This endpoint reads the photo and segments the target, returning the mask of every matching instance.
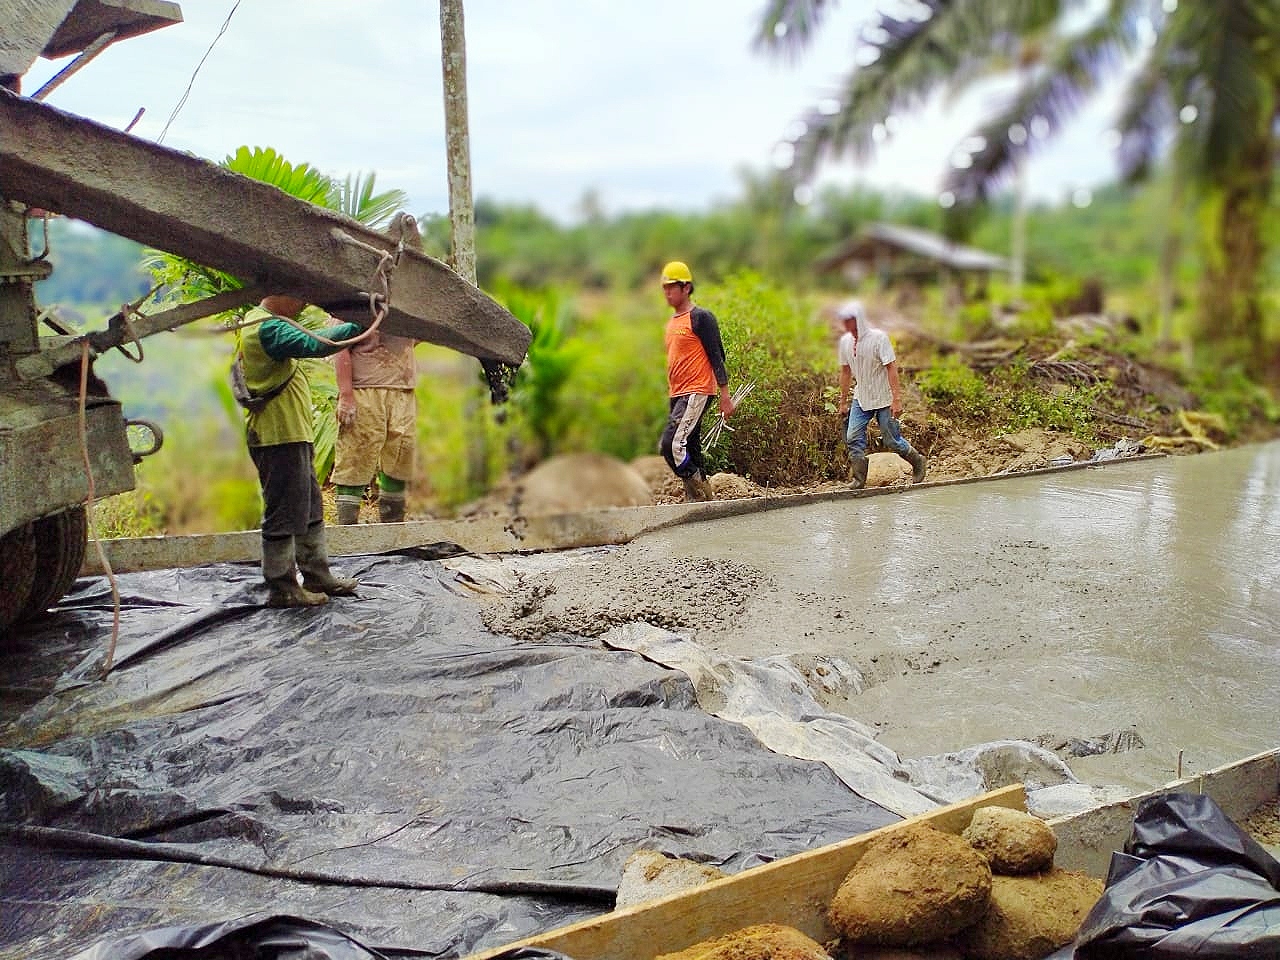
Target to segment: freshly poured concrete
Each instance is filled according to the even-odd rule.
[[[1086,740],[1129,731],[1124,751],[1069,759],[1074,772],[1088,782],[1146,789],[1275,746],[1280,734],[1280,443],[1225,452],[909,491],[893,496],[841,499],[683,525],[644,534],[623,547],[582,553],[564,569],[543,571],[488,617],[492,627],[530,637],[561,630],[595,634],[627,619],[646,619],[686,634],[715,653],[738,658],[786,655],[810,674],[826,707],[875,726],[880,740],[906,758],[928,756],[1000,739]]]

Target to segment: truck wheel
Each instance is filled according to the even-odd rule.
[[[62,598],[78,576],[85,555],[87,532],[87,514],[83,505],[34,521],[35,561],[35,576],[21,620],[36,618]]]
[[[36,549],[33,523],[28,523],[5,534],[0,540],[0,635],[7,636],[9,628],[24,616],[36,574]]]

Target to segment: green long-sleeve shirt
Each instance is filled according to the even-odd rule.
[[[285,382],[284,387],[259,413],[246,413],[247,444],[252,447],[298,442],[312,442],[314,438],[310,386],[298,359],[328,356],[343,348],[330,346],[260,307],[255,307],[244,317],[247,322],[263,317],[261,322],[241,329],[240,344],[246,384],[253,394],[265,394]],[[340,323],[319,332],[320,336],[333,341],[347,340],[359,334],[363,328],[354,323]]]

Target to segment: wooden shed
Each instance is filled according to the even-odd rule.
[[[984,290],[992,272],[1009,272],[1010,264],[1007,259],[983,250],[954,243],[942,235],[916,227],[884,223],[872,223],[830,255],[817,262],[819,272],[840,272],[854,287],[873,275],[884,288],[904,283],[916,286],[934,281],[963,294],[969,288],[969,278],[973,278],[979,291]]]

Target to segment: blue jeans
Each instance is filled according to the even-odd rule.
[[[847,427],[846,444],[851,455],[862,457],[866,455],[867,439],[867,426],[874,418],[877,422],[881,432],[882,439],[886,446],[901,455],[905,455],[911,448],[901,433],[899,421],[892,416],[891,408],[887,406],[869,412],[862,409],[855,399],[851,405]]]

